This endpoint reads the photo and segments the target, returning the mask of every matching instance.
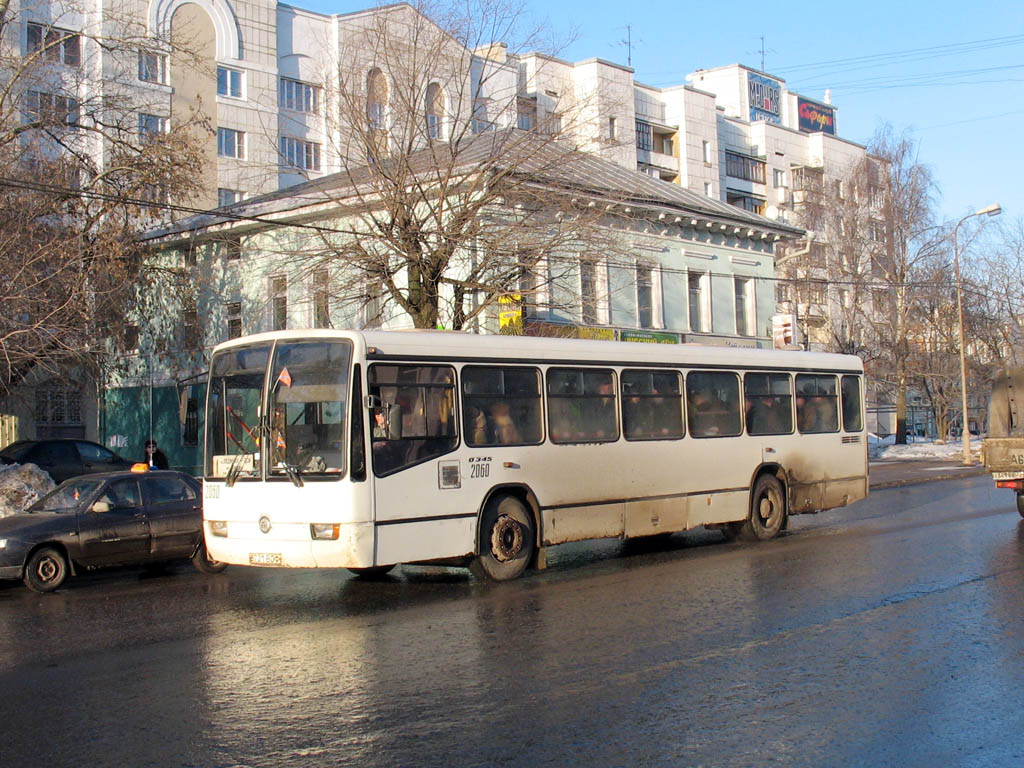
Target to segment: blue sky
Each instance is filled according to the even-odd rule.
[[[819,100],[830,87],[841,137],[866,144],[879,125],[886,122],[918,139],[920,160],[931,168],[940,190],[939,217],[953,219],[997,201],[1008,218],[1024,215],[1024,192],[1016,176],[1024,171],[1024,147],[1020,127],[1024,121],[1024,4],[1018,0],[959,2],[918,2],[861,0],[853,3],[688,2],[653,0],[638,4],[597,0],[566,0],[557,3],[523,0],[535,20],[549,22],[556,38],[575,38],[559,55],[573,62],[594,57],[627,63],[627,26],[632,39],[632,63],[637,81],[658,87],[681,83],[688,72],[736,63],[760,68],[763,35],[765,71],[785,79],[789,88]],[[294,5],[325,13],[348,12],[373,5],[345,0],[291,0]]]

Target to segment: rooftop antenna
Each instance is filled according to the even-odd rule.
[[[633,43],[631,35],[631,25],[627,25],[625,29],[627,33],[626,39],[618,41],[617,45],[627,47],[627,66],[632,67],[631,60],[631,52],[634,45],[642,44],[643,40],[638,39],[637,43]]]
[[[765,72],[766,60],[766,53],[775,53],[775,49],[766,49],[765,44],[765,35],[759,35],[760,47],[758,51],[748,53],[760,54],[760,71]]]

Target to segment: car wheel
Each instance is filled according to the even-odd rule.
[[[40,593],[52,592],[60,587],[66,579],[69,569],[67,560],[58,550],[50,547],[45,547],[33,552],[26,565],[23,577],[24,583],[31,589]]]
[[[201,541],[197,550],[192,558],[192,563],[196,569],[205,574],[217,574],[222,572],[227,567],[227,563],[217,561],[210,559],[205,544],[205,540]]]

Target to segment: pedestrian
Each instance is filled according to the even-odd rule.
[[[165,470],[169,469],[169,463],[167,457],[158,447],[156,441],[152,440],[148,440],[145,444],[145,450],[147,457],[147,463],[151,469],[156,469]]]

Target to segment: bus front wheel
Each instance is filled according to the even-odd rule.
[[[739,536],[745,540],[764,541],[774,538],[784,528],[786,516],[784,491],[780,483],[774,476],[766,474],[760,476],[755,483],[751,496],[749,516],[740,529]]]
[[[1021,517],[1024,518],[1024,494],[1020,493],[1017,493],[1016,498],[1016,503],[1017,509]]]
[[[491,499],[485,507],[480,527],[479,555],[470,563],[470,570],[478,577],[484,577],[497,581],[505,581],[517,578],[524,572],[533,555],[536,535],[532,517],[521,501],[513,496],[501,495]]]

